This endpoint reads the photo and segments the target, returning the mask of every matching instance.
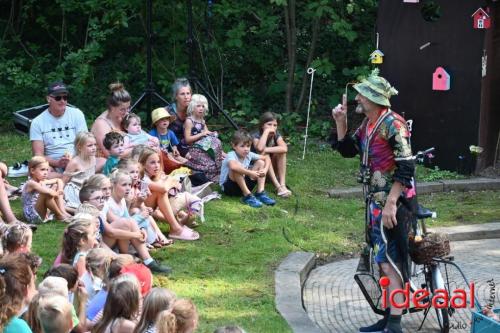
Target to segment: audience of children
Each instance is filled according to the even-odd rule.
[[[126,148],[129,148],[139,144],[143,144],[148,146],[152,148],[159,148],[159,142],[158,138],[149,134],[142,130],[141,125],[141,118],[136,114],[132,113],[128,113],[123,119],[121,124],[127,133],[124,138],[124,144]]]
[[[79,208],[80,211],[84,210],[97,221],[99,225],[98,230],[102,231],[102,242],[107,247],[111,249],[117,248],[122,253],[128,253],[130,244],[134,248],[137,254],[143,261],[153,272],[165,274],[169,274],[172,270],[167,266],[162,266],[151,257],[145,244],[147,234],[141,232],[135,220],[128,218],[119,218],[109,223],[107,213],[110,206],[106,204],[113,199],[105,200],[104,189],[107,193],[112,191],[108,189],[110,182],[106,176],[100,175],[94,175],[85,183],[80,192],[80,198],[83,203]],[[94,206],[97,210],[88,206]]]
[[[286,160],[288,149],[287,144],[277,130],[278,126],[278,117],[275,113],[269,112],[264,112],[260,118],[258,131],[252,132],[253,142],[253,147],[256,152],[260,154],[265,154],[270,156],[272,162],[269,168],[267,176],[274,186],[276,187],[277,195],[284,198],[289,197],[292,193],[286,186]]]
[[[43,223],[52,218],[69,223],[63,233],[60,254],[36,293],[34,274],[41,263],[40,257],[30,253],[33,234],[29,225],[11,219],[12,224],[0,226],[1,243],[4,251],[0,253],[0,332],[132,332],[194,332],[198,325],[198,314],[193,301],[178,298],[166,288],[152,288],[151,272],[171,273],[170,267],[162,266],[151,257],[148,248],[158,248],[172,243],[157,225],[155,218],[168,222],[169,239],[196,240],[201,236],[189,226],[196,226],[195,218],[203,216],[203,201],[189,192],[189,182],[181,185],[182,176],[167,175],[173,170],[162,168],[166,157],[180,166],[184,164],[216,181],[227,195],[243,195],[242,201],[253,207],[276,204],[264,190],[266,175],[276,188],[278,196],[285,197],[291,195],[285,184],[287,146],[277,130],[277,120],[274,114],[264,114],[254,139],[245,131],[236,131],[232,141],[233,151],[225,155],[216,132],[209,131],[204,119],[209,106],[204,96],[194,94],[187,108],[187,117],[184,124],[184,139],[189,145],[188,159],[181,157],[177,148],[179,141],[174,133],[167,128],[177,118],[163,107],[152,111],[153,130],[148,134],[142,130],[140,117],[130,112],[119,119],[125,135],[113,130],[106,133],[101,143],[107,151],[107,160],[95,156],[99,144],[91,132],[79,132],[75,140],[75,156],[69,161],[62,179],[48,179],[49,165],[43,156],[34,156],[28,163],[29,177],[22,189],[23,214],[29,223]],[[127,253],[132,250],[143,261],[142,265]],[[250,152],[253,143],[260,155]],[[223,332],[232,332],[234,327],[225,327]],[[255,196],[251,192],[256,185]]]
[[[106,203],[103,209],[107,214],[106,218],[110,223],[114,223],[114,221],[126,219],[132,219],[136,222],[140,229],[144,229],[146,232],[146,243],[151,244],[158,243],[167,244],[167,240],[157,225],[154,219],[150,215],[153,211],[143,204],[136,209],[135,213],[131,216],[129,212],[129,207],[127,204],[126,199],[130,196],[132,188],[132,178],[127,172],[116,170],[110,176],[113,187],[111,197]]]
[[[262,204],[271,205],[275,205],[275,200],[269,197],[264,190],[266,177],[271,163],[269,156],[265,155],[259,155],[250,151],[252,143],[252,138],[249,133],[243,130],[238,130],[233,135],[231,143],[233,150],[228,153],[222,164],[220,181],[220,185],[224,193],[231,196],[239,196],[243,195],[242,202],[254,208],[260,208]],[[257,184],[257,190],[253,196],[251,191]]]
[[[225,155],[222,149],[222,144],[216,132],[209,131],[205,119],[205,115],[208,110],[208,102],[205,96],[197,94],[193,94],[187,109],[187,118],[184,124],[184,140],[189,145],[187,166],[194,170],[203,171],[207,178],[215,183],[219,181],[222,160],[224,159]]]

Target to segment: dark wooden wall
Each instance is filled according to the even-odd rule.
[[[451,170],[457,170],[459,155],[469,156],[469,145],[478,145],[478,136],[481,99],[481,59],[483,52],[485,31],[474,29],[471,15],[481,6],[485,4],[485,0],[435,0],[441,7],[441,18],[434,22],[426,22],[421,15],[422,0],[419,4],[404,3],[400,0],[380,0],[379,5],[377,27],[380,37],[379,47],[385,54],[384,62],[381,66],[381,75],[386,77],[399,91],[399,95],[391,99],[394,111],[404,113],[406,118],[414,120],[412,142],[414,151],[432,146],[437,147],[435,163],[441,167]],[[451,77],[451,89],[447,91],[432,91],[432,74],[438,66],[444,67]],[[432,44],[420,51],[420,46],[428,42]]]

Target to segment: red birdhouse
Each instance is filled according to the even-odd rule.
[[[491,19],[487,12],[482,8],[480,8],[476,10],[472,16],[473,18],[473,27],[476,29],[487,29],[490,27],[491,23]]]

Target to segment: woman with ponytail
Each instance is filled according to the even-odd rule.
[[[97,117],[92,127],[91,131],[95,136],[97,144],[97,157],[103,157],[107,158],[109,154],[103,145],[103,141],[106,134],[112,131],[124,133],[121,123],[124,117],[129,113],[131,101],[131,97],[127,90],[126,91],[122,83],[117,82],[109,85],[110,94],[108,95],[107,102],[107,110]]]

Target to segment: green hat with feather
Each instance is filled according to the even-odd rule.
[[[355,84],[353,87],[357,92],[376,104],[389,107],[391,106],[389,99],[394,95],[398,95],[398,91],[384,78],[378,75],[380,70],[374,69],[370,75],[366,78],[362,79],[360,83]]]

